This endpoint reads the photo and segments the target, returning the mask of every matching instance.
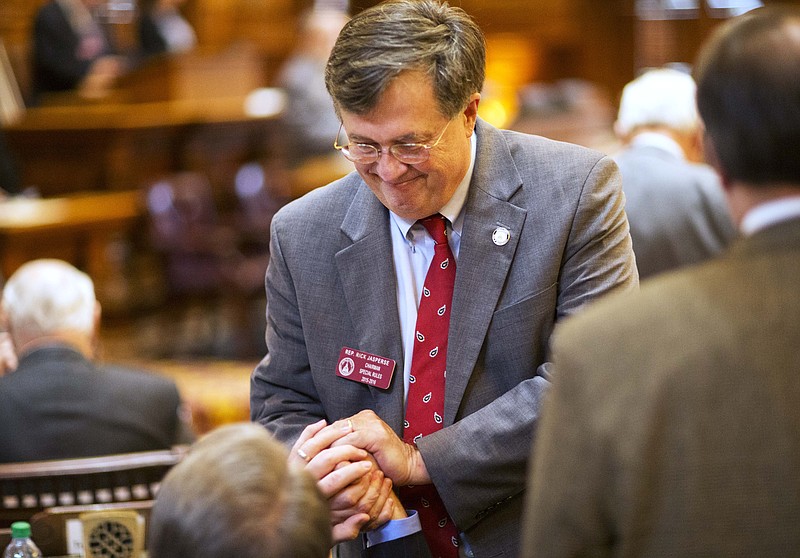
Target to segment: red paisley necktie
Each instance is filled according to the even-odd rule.
[[[435,241],[434,256],[426,276],[418,311],[404,427],[404,441],[415,444],[417,439],[442,428],[444,407],[447,349],[450,315],[456,270],[455,260],[448,244],[445,218],[438,213],[420,221]],[[403,487],[399,493],[405,506],[418,511],[424,534],[434,558],[456,558],[458,554],[457,529],[448,514],[433,484],[428,485]]]

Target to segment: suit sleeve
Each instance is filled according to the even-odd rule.
[[[523,537],[520,558],[555,558],[585,556],[601,557],[610,555],[611,546],[607,495],[604,487],[613,485],[614,473],[604,453],[607,445],[593,410],[596,399],[591,393],[598,387],[586,381],[590,358],[574,350],[582,345],[560,343],[557,334],[555,359],[559,367],[546,401],[536,442],[532,452],[522,529]],[[559,350],[563,346],[571,349]]]
[[[606,157],[597,163],[587,177],[582,189],[579,202],[573,219],[568,242],[562,263],[557,314],[559,318],[572,314],[582,306],[613,291],[638,289],[638,274],[635,263],[627,218],[624,209],[625,202],[619,170],[612,160]]]
[[[490,514],[512,514],[510,501],[520,498],[525,488],[529,450],[535,434],[542,403],[548,387],[550,364],[546,362],[539,366],[536,376],[523,381],[487,405],[444,429],[423,438],[418,444],[429,473],[451,516],[462,530],[470,529]],[[639,283],[624,208],[624,201],[618,169],[608,158],[601,158],[586,175],[572,220],[560,267],[557,299],[555,313],[558,318],[574,313],[583,305],[613,291],[635,289]],[[504,374],[504,370],[486,370],[492,374]],[[502,344],[502,340],[490,339],[486,342]]]
[[[270,256],[266,277],[267,305],[266,341],[267,353],[252,374],[250,396],[251,420],[267,426],[278,439],[287,444],[292,444],[299,436],[305,426],[326,417],[321,401],[313,380],[294,284],[284,258],[279,237],[280,219],[275,219],[272,226]]]
[[[411,535],[369,547],[364,552],[365,558],[431,558],[431,554],[421,530]]]

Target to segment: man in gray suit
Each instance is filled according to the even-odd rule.
[[[670,68],[661,68],[648,71],[626,85],[622,94],[615,130],[627,147],[614,156],[623,178],[623,188],[633,244],[640,280],[680,266],[701,262],[720,253],[735,236],[736,230],[729,215],[718,177],[712,168],[699,162],[702,157],[700,123],[696,108],[694,79],[685,72]]]
[[[524,557],[609,556],[742,556],[781,557],[797,555],[800,544],[800,318],[800,159],[797,155],[800,121],[800,9],[769,7],[750,12],[722,27],[705,47],[696,67],[698,108],[706,126],[706,154],[720,173],[732,215],[743,235],[725,254],[698,267],[664,275],[644,284],[639,295],[609,298],[559,327],[554,338],[554,382],[545,404],[533,457],[525,520]]]
[[[270,263],[267,273],[267,355],[254,372],[251,385],[251,416],[287,443],[294,443],[306,426],[321,419],[348,432],[337,443],[367,449],[395,487],[433,484],[457,530],[447,555],[515,557],[519,548],[522,501],[529,450],[547,380],[548,341],[555,322],[609,291],[633,289],[638,284],[617,168],[609,158],[587,149],[495,128],[477,116],[485,67],[485,42],[479,27],[461,10],[435,0],[386,2],[357,14],[342,30],[328,62],[326,82],[344,129],[336,144],[357,168],[353,173],[284,207],[272,222]],[[445,215],[448,244],[456,261],[441,429],[410,443],[403,442],[405,404],[410,382],[417,310],[435,243],[418,220],[438,213]],[[358,493],[330,497],[335,522],[370,508],[370,501],[351,506]],[[351,372],[343,356],[349,351],[379,368],[380,381]],[[316,458],[318,433],[296,449],[307,461]],[[338,545],[338,556],[360,556],[363,542]],[[363,513],[363,523],[375,518]]]

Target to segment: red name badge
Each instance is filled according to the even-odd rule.
[[[394,360],[346,347],[343,347],[340,353],[336,372],[336,376],[382,389],[387,389],[391,382],[396,363]]]

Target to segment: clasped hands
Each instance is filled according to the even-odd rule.
[[[306,427],[292,449],[289,460],[301,464],[317,479],[319,489],[329,501],[334,543],[353,539],[362,531],[376,528],[390,520],[406,517],[406,513],[392,488],[412,484],[427,484],[431,482],[423,460],[415,446],[405,443],[374,411],[364,410],[349,418],[328,425],[323,419]]]

